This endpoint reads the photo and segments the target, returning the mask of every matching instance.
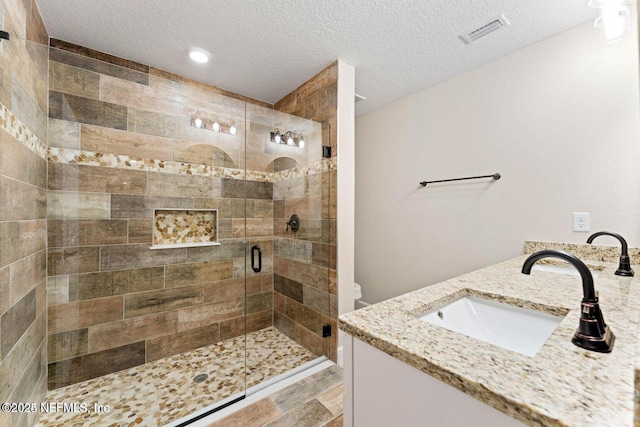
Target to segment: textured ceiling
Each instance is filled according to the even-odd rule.
[[[49,33],[53,37],[163,69],[273,104],[338,58],[356,67],[356,92],[368,98],[356,105],[358,115],[375,109],[594,18],[596,11],[587,7],[587,0],[319,0],[82,0],[37,0]],[[502,12],[512,24],[470,45],[465,45],[457,36],[496,18]],[[214,59],[205,65],[197,65],[188,60],[186,49],[191,46],[203,47],[212,53]]]

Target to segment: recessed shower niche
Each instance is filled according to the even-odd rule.
[[[216,246],[221,244],[217,241],[218,221],[218,209],[154,209],[153,238],[153,242],[150,249],[160,249],[190,247],[207,246]]]

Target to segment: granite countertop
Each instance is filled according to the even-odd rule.
[[[599,353],[583,350],[570,342],[578,323],[582,290],[580,277],[534,270],[529,276],[521,273],[525,255],[400,296],[344,315],[339,318],[339,326],[343,331],[529,425],[536,426],[634,426],[634,381],[637,365],[640,370],[640,357],[635,353],[639,336],[637,324],[640,313],[640,278],[614,276],[620,249],[600,246],[527,242],[524,249],[527,254],[544,249],[560,249],[575,254],[591,268],[602,268],[601,274],[594,280],[604,318],[616,337],[612,353]],[[414,317],[456,299],[462,294],[471,294],[533,309],[566,316],[534,357],[529,357],[424,322]],[[630,255],[635,269],[640,277],[640,250],[632,249]]]

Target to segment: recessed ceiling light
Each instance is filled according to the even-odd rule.
[[[198,63],[203,64],[209,61],[212,57],[212,56],[209,52],[204,49],[196,47],[192,47],[188,49],[188,51],[189,57],[194,61]]]

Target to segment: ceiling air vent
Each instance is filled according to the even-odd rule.
[[[484,25],[480,27],[470,31],[465,34],[460,35],[460,38],[467,44],[469,44],[484,36],[505,26],[511,25],[502,13],[500,16],[492,20]]]

